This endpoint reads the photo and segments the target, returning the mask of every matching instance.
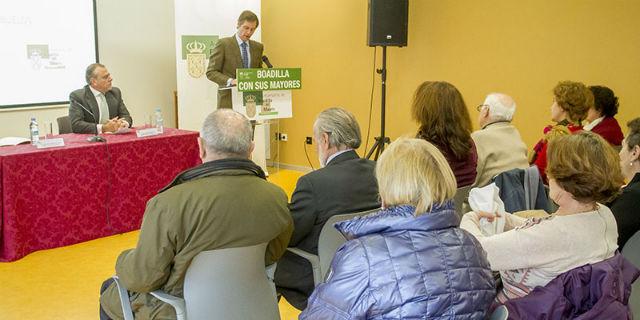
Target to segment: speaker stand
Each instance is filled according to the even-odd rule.
[[[374,155],[373,160],[377,160],[380,154],[384,151],[385,145],[390,143],[390,138],[385,136],[385,120],[386,98],[386,74],[387,76],[386,61],[387,54],[386,52],[387,46],[382,46],[383,51],[382,58],[382,65],[381,69],[377,69],[376,72],[381,75],[381,83],[382,87],[381,96],[381,125],[380,136],[375,137],[375,142],[371,150],[367,153],[366,158],[371,160],[371,156]]]

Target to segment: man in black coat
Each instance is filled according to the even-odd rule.
[[[360,129],[354,116],[349,112],[341,108],[330,108],[320,113],[314,124],[314,131],[320,164],[324,167],[301,177],[298,181],[289,206],[294,222],[294,230],[289,246],[298,248],[313,254],[318,254],[318,243],[320,231],[328,219],[333,215],[349,213],[378,208],[380,206],[377,183],[374,174],[375,162],[365,159],[361,159],[355,151],[361,144]],[[307,300],[314,288],[312,268],[308,261],[287,251],[278,263],[275,278],[277,289],[294,307],[303,310],[306,306]]]

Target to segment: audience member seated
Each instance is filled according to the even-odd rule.
[[[619,147],[624,137],[618,122],[614,117],[617,114],[619,105],[618,103],[618,99],[610,88],[602,86],[591,86],[589,87],[594,97],[594,104],[589,108],[586,119],[589,123],[584,126],[584,130],[595,132],[600,135],[613,146]]]
[[[376,165],[376,171],[383,208],[379,212],[336,224],[336,228],[349,239],[337,252],[333,260],[326,282],[317,286],[309,300],[309,305],[299,319],[442,319],[446,318],[483,319],[495,295],[494,281],[484,250],[472,235],[458,228],[459,219],[454,210],[453,199],[456,189],[455,177],[441,152],[433,145],[421,139],[401,139],[391,144],[382,154]]]
[[[294,225],[287,209],[287,196],[282,189],[266,181],[264,171],[249,159],[253,149],[251,124],[243,115],[229,109],[221,109],[212,113],[205,119],[198,143],[203,164],[183,172],[147,203],[138,242],[136,248],[122,252],[116,261],[116,273],[122,283],[130,291],[132,308],[136,319],[176,319],[176,314],[172,307],[152,297],[148,292],[160,289],[171,295],[182,297],[184,277],[191,261],[199,252],[217,249],[248,246],[269,242],[265,258],[266,264],[272,264],[285,252]],[[106,280],[101,290],[101,319],[119,319],[123,317],[117,288],[114,282]]]
[[[559,275],[543,287],[537,287],[525,297],[509,300],[505,302],[509,315],[509,319],[572,319],[589,320],[612,319],[632,319],[629,300],[633,282],[640,276],[640,271],[619,253],[615,253],[614,257],[595,263],[581,266]]]
[[[103,64],[95,63],[88,66],[86,70],[85,77],[87,84],[84,88],[73,91],[70,95],[69,116],[73,133],[83,133],[98,134],[110,132],[115,132],[121,128],[127,128],[131,126],[133,122],[128,110],[123,101],[120,89],[116,87],[112,87],[112,76]]]
[[[479,114],[478,121],[481,129],[472,133],[471,136],[476,146],[478,155],[476,180],[474,186],[482,187],[490,183],[492,179],[498,174],[515,168],[524,169],[528,167],[527,154],[527,148],[521,137],[517,128],[511,124],[512,119],[516,109],[516,104],[510,96],[500,93],[492,93],[487,96],[483,104],[478,107]]]
[[[610,209],[600,203],[608,201],[618,193],[623,181],[615,152],[601,136],[590,132],[582,132],[577,134],[557,137],[550,142],[548,155],[549,165],[547,170],[549,177],[550,197],[559,207],[555,214],[545,218],[535,218],[525,219],[509,214],[505,215],[504,232],[493,235],[484,235],[481,230],[481,218],[494,219],[493,213],[479,212],[469,212],[463,216],[461,227],[475,235],[486,252],[492,269],[500,272],[504,288],[497,294],[497,299],[501,304],[510,299],[524,297],[536,287],[546,285],[558,275],[585,264],[592,264],[611,258],[618,249],[616,223]]]
[[[374,174],[375,162],[360,158],[355,151],[361,144],[360,128],[354,116],[343,108],[331,108],[321,112],[316,119],[313,129],[320,163],[322,168],[299,178],[291,200],[290,211],[294,221],[294,231],[289,245],[317,255],[320,230],[332,215],[349,213],[379,208],[378,189]],[[275,280],[278,292],[282,294],[290,304],[302,311],[306,306],[308,298],[314,289],[313,272],[308,261],[287,251],[277,265]]]
[[[447,160],[455,175],[458,188],[474,184],[476,177],[477,155],[476,147],[471,137],[471,119],[461,93],[452,84],[445,82],[436,82],[428,81],[421,84],[415,92],[412,107],[412,118],[421,125],[416,137],[432,143],[437,147]]]
[[[621,250],[629,238],[631,238],[636,232],[640,230],[640,118],[636,118],[628,123],[629,131],[627,137],[623,140],[621,150],[619,154],[622,172],[628,184],[622,189],[622,193],[609,205],[616,219],[619,235],[618,240],[618,244]]]
[[[581,121],[586,118],[586,114],[593,97],[591,93],[585,85],[579,82],[567,81],[562,81],[557,84],[553,90],[554,97],[554,101],[551,107],[551,119],[557,124],[552,126],[548,126],[544,128],[544,136],[534,147],[530,163],[537,166],[545,184],[548,183],[546,172],[547,162],[547,146],[550,141],[558,136],[570,134],[582,130]]]

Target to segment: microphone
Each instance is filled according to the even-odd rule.
[[[268,68],[273,68],[273,66],[270,62],[267,56],[262,56],[262,61],[266,64]]]
[[[74,103],[79,106],[90,114],[94,120],[95,123],[99,122],[96,119],[94,114],[88,109],[78,102],[72,99],[70,100],[73,104]]]

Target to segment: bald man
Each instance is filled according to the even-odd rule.
[[[489,184],[494,176],[505,171],[517,168],[523,169],[528,167],[527,152],[527,148],[520,135],[519,131],[511,123],[516,108],[516,104],[510,96],[500,93],[490,93],[486,98],[483,104],[478,107],[479,114],[478,121],[481,129],[472,133],[472,138],[476,146],[478,155],[476,180],[473,186],[481,187]]]

